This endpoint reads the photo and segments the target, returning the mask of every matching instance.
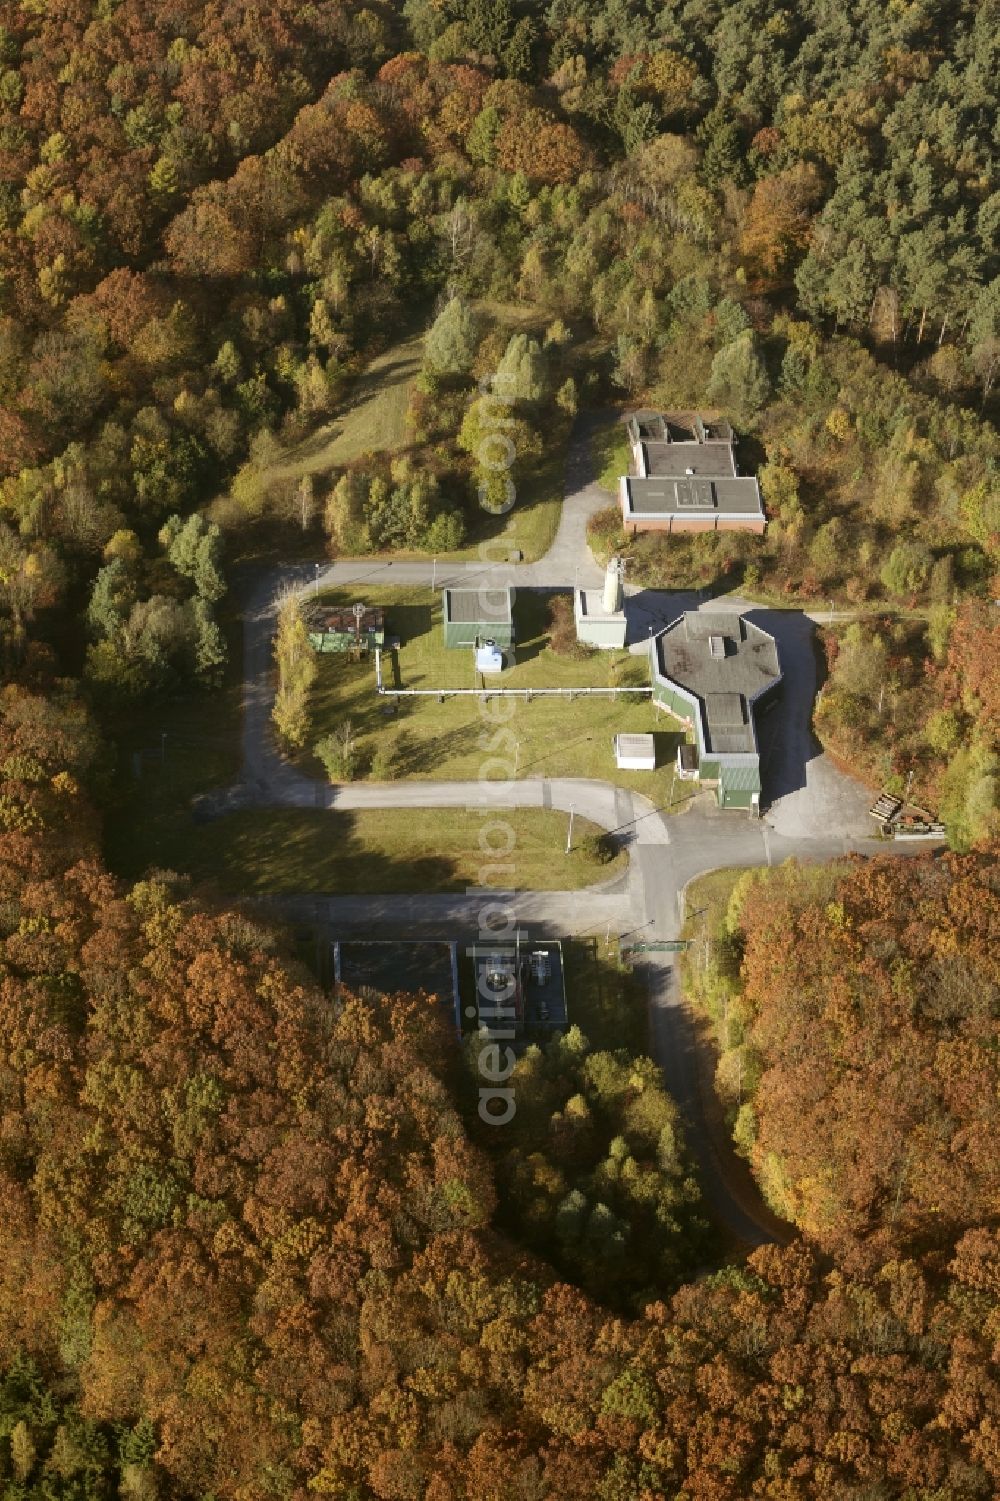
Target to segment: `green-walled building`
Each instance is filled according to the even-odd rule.
[[[650,642],[653,698],[693,729],[695,742],[678,761],[679,774],[716,787],[719,806],[759,812],[761,787],[755,716],[780,691],[781,673],[776,642],[769,633],[735,612],[701,611],[682,615]]]
[[[444,642],[447,648],[455,649],[475,647],[481,641],[494,640],[499,648],[510,649],[514,642],[513,589],[509,587],[485,587],[479,588],[446,588],[443,592],[443,607],[442,611]]]

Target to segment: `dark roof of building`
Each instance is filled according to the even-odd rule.
[[[631,414],[626,423],[631,440],[641,446],[643,475],[626,478],[629,508],[635,516],[673,515],[694,512],[764,516],[756,478],[739,475],[734,454],[735,433],[725,419],[707,419],[698,414],[668,414],[640,411]]]
[[[507,623],[512,620],[512,603],[511,590],[494,587],[481,589],[444,589],[445,618],[453,623],[464,624],[494,624]]]
[[[757,480],[753,477],[724,477],[710,478],[698,474],[676,478],[627,476],[626,483],[630,512],[639,516],[682,515],[697,513],[763,515]]]
[[[674,682],[696,696],[701,702],[705,750],[714,754],[755,753],[756,747],[752,718],[752,701],[782,677],[774,638],[744,617],[731,612],[705,611],[685,613],[655,639],[654,671],[657,676]]]
[[[625,421],[631,437],[646,441],[666,441],[668,437],[666,418],[660,413],[652,411],[635,411]]]
[[[677,476],[737,477],[733,448],[729,442],[702,442],[643,443],[647,474],[651,477]]]

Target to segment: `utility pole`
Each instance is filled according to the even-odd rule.
[[[568,855],[571,852],[574,816],[574,805],[571,804],[569,815],[569,822],[566,847],[565,853]]]
[[[437,560],[435,556],[432,563],[432,593],[436,588],[436,566]]]
[[[318,563],[314,565],[314,597],[318,595],[321,565]]]
[[[165,765],[165,745],[167,736],[167,732],[161,732],[161,766]]]

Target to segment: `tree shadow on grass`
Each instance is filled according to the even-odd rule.
[[[459,891],[465,889],[454,861],[446,856],[417,855],[413,858],[396,858],[364,844],[356,835],[357,822],[354,813],[296,809],[242,811],[215,821],[209,830],[192,838],[190,870],[195,879],[230,895],[294,894],[302,892],[351,895],[382,895],[434,891]]]
[[[516,647],[516,661],[519,666],[539,656],[550,647],[550,606],[554,595],[565,591],[520,588],[516,591],[513,613]]]
[[[594,1050],[625,1048],[637,1055],[649,1054],[649,1043],[646,998],[641,983],[630,969],[621,966],[606,945],[606,932],[565,941],[563,947],[569,1023],[578,1025],[588,1038]],[[618,935],[612,930],[612,944]]]
[[[394,774],[399,778],[433,772],[445,762],[462,757],[479,748],[479,739],[484,727],[478,716],[468,724],[456,726],[450,725],[438,735],[430,736],[425,733],[418,738],[402,730],[397,741],[397,768]]]
[[[404,647],[424,636],[430,635],[434,627],[432,603],[393,603],[385,607],[386,638],[397,638]]]

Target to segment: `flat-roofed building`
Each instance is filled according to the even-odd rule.
[[[510,587],[485,586],[481,588],[446,588],[443,592],[443,629],[445,646],[449,648],[475,647],[480,641],[491,640],[499,647],[509,648],[514,642],[513,591]]]
[[[574,591],[574,614],[577,637],[581,643],[602,649],[621,649],[625,645],[627,630],[624,593],[624,561],[616,556],[608,561],[603,589],[577,587]]]
[[[655,736],[651,733],[619,733],[614,736],[614,746],[617,768],[627,770],[656,770]]]
[[[605,650],[625,648],[627,625],[624,607],[610,610],[606,607],[604,592],[600,589],[589,589],[580,587],[574,590],[574,616],[578,640],[584,644]]]
[[[650,642],[653,699],[667,708],[694,731],[694,747],[681,747],[685,754],[677,760],[680,775],[716,786],[719,806],[759,810],[761,786],[755,717],[779,691],[782,677],[776,642],[769,633],[736,612],[694,611],[681,616]]]
[[[756,477],[740,475],[735,458],[736,434],[725,420],[710,421],[695,413],[691,418],[637,411],[626,422],[634,472],[620,478],[619,495],[625,529],[632,534],[648,531],[697,532],[738,529],[764,533],[766,520]]]

